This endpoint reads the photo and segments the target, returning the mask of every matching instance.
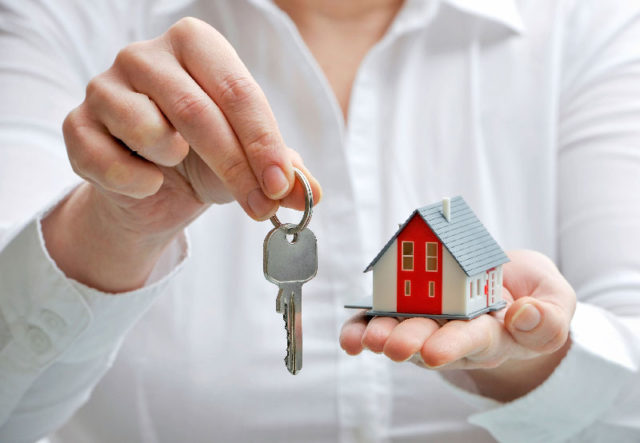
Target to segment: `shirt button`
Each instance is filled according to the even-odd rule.
[[[30,326],[27,331],[27,336],[32,350],[40,355],[50,349],[52,344],[50,338],[46,335],[42,329],[36,326]]]
[[[47,309],[41,310],[40,316],[43,323],[46,327],[52,331],[57,332],[61,332],[66,328],[66,323],[59,315],[52,311]]]

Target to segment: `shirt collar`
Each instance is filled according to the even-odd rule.
[[[521,14],[516,0],[441,0],[446,3],[462,12],[479,16],[500,24],[505,26],[515,32],[520,34],[524,32],[525,28]]]

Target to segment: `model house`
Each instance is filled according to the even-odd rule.
[[[390,315],[407,314],[446,318],[472,318],[488,311],[500,309],[506,305],[501,296],[502,282],[502,264],[509,261],[506,255],[462,198],[459,196],[415,210],[364,271],[373,271],[373,292],[372,315]]]

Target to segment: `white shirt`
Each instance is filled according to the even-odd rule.
[[[329,85],[290,19],[270,2],[257,0],[35,1],[1,0],[0,5],[0,359],[0,442],[28,442],[49,435],[51,442],[303,441],[307,442],[468,441],[638,441],[640,433],[640,6],[637,0],[407,0],[383,39],[366,55],[354,82],[346,126]],[[188,228],[189,248],[181,237],[159,262],[145,288],[113,297],[66,278],[48,256],[39,228],[40,213],[77,181],[67,164],[60,125],[67,112],[82,101],[86,82],[107,67],[126,42],[157,36],[183,15],[196,15],[220,30],[234,46],[267,95],[287,144],[297,149],[325,189],[324,201],[317,206],[310,226],[319,240],[319,275],[303,287],[304,368],[293,378],[283,366],[285,339],[282,319],[274,309],[277,288],[262,278],[262,242],[271,224],[251,221],[236,204],[212,207]],[[541,387],[505,405],[476,395],[463,373],[454,374],[455,387],[434,372],[367,352],[352,358],[338,347],[339,328],[350,315],[343,303],[371,293],[371,280],[362,271],[412,209],[460,193],[504,249],[531,248],[551,256],[578,293],[579,302],[571,330],[573,344],[565,360]],[[296,222],[300,213],[281,210],[280,219]]]

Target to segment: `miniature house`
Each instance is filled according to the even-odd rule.
[[[415,210],[364,271],[373,271],[373,304],[371,314],[380,315],[409,314],[419,316],[468,319],[489,311],[500,309],[506,305],[501,296],[502,282],[502,264],[509,261],[506,255],[462,198],[459,196]]]

